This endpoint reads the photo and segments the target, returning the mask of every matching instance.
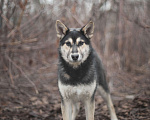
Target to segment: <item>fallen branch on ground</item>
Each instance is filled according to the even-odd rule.
[[[17,68],[20,70],[20,71],[24,76],[34,87],[36,94],[40,94],[39,93],[36,86],[29,78],[21,68],[13,61],[11,59],[9,56],[6,56],[9,61]]]

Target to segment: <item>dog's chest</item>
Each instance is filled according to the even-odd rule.
[[[83,101],[83,100],[91,98],[93,94],[96,87],[96,81],[93,82],[93,83],[86,85],[80,85],[74,86],[70,85],[66,85],[62,84],[59,80],[58,84],[60,92],[64,100],[65,99],[70,99],[74,101]]]

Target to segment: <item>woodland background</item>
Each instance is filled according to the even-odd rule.
[[[45,119],[53,120],[61,120],[60,99],[57,84],[57,50],[59,43],[59,41],[56,36],[55,25],[56,20],[60,20],[69,27],[81,27],[88,23],[91,19],[95,24],[95,29],[94,36],[91,41],[94,47],[99,54],[107,71],[109,80],[109,86],[111,90],[113,99],[116,109],[117,115],[120,120],[148,120],[150,117],[150,60],[150,0],[61,0],[0,0],[0,120],[47,120]],[[109,119],[109,115],[106,106],[101,97],[96,97],[96,106],[95,119],[98,120],[100,119],[105,120]],[[85,119],[85,115],[83,107],[82,107],[77,119],[81,120]]]

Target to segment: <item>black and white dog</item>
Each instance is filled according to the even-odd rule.
[[[80,102],[84,103],[86,114],[86,120],[94,120],[95,102],[94,98],[96,90],[99,92],[106,102],[109,110],[110,112],[111,120],[118,120],[113,105],[106,80],[105,72],[102,65],[101,61],[94,49],[92,47],[91,43],[91,39],[93,35],[94,29],[94,24],[93,22],[89,22],[88,24],[81,28],[69,28],[60,21],[58,19],[56,22],[56,26],[57,36],[58,36],[60,40],[59,47],[59,55],[58,76],[58,85],[61,97],[61,107],[63,118],[63,120],[75,120],[75,118],[79,111],[80,107]]]

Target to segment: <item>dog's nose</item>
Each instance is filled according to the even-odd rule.
[[[75,54],[71,55],[71,56],[74,61],[77,61],[79,57],[79,55],[78,54]]]

